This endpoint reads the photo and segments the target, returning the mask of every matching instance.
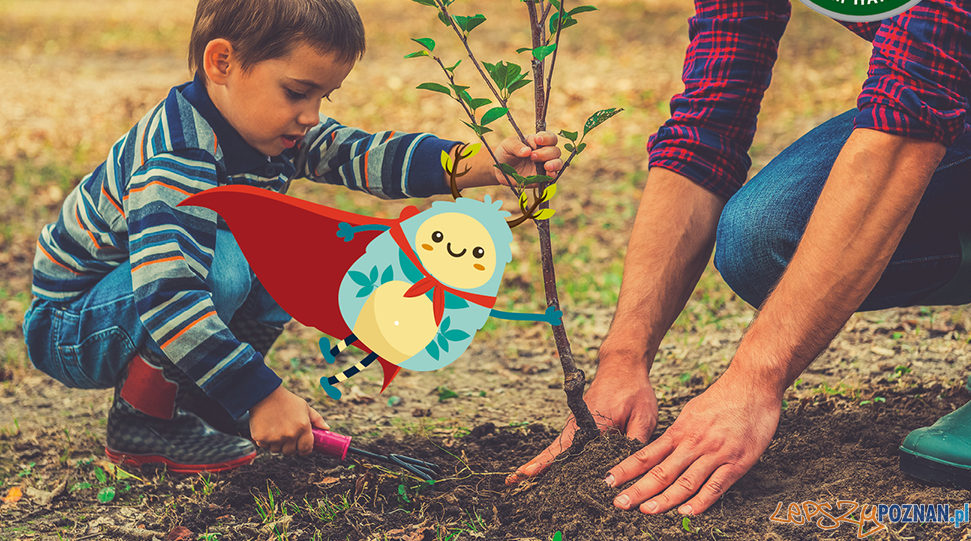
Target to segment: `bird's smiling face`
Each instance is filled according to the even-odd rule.
[[[475,219],[464,214],[452,212],[435,215],[424,222],[417,230],[415,241],[415,251],[426,270],[443,284],[458,289],[473,289],[488,283],[496,268],[496,252],[493,240],[485,227]]]

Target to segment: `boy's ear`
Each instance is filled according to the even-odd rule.
[[[208,43],[205,49],[203,59],[203,69],[208,79],[218,85],[224,84],[234,66],[235,62],[234,50],[231,43],[227,40],[222,38],[212,40]]]

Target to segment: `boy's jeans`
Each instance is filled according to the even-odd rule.
[[[145,344],[158,350],[142,323],[135,308],[130,263],[125,262],[107,275],[95,286],[79,298],[65,304],[35,299],[26,314],[23,328],[30,359],[37,368],[70,388],[108,388],[114,386],[118,375],[136,351]],[[219,228],[213,265],[207,280],[218,315],[226,324],[248,298],[247,308],[253,307],[253,313],[246,316],[272,327],[280,327],[291,318],[270,296],[255,277],[231,233]]]
[[[852,131],[855,108],[826,122],[799,139],[781,153],[747,183],[728,202],[719,221],[716,244],[715,264],[725,280],[740,297],[755,307],[761,306],[793,255],[836,157]],[[960,233],[967,238],[971,231],[971,133],[965,133],[948,151],[936,171],[896,251],[879,281],[860,307],[860,311],[919,305],[923,299],[949,282],[956,274],[961,263]],[[959,304],[969,299],[951,299],[950,304]]]

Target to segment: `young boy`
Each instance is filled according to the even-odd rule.
[[[248,266],[230,232],[211,210],[176,205],[188,196],[222,184],[247,184],[279,191],[295,176],[345,186],[388,198],[419,197],[450,192],[440,161],[441,151],[454,151],[460,144],[425,134],[386,132],[371,134],[341,125],[319,113],[321,101],[337,89],[365,50],[364,27],[351,0],[200,0],[190,42],[189,62],[195,80],[173,88],[165,99],[114,145],[107,159],[68,196],[57,221],[42,229],[34,263],[33,302],[25,317],[24,330],[30,358],[38,368],[72,388],[116,388],[107,426],[107,453],[113,461],[140,464],[160,461],[176,472],[221,471],[247,464],[257,454],[252,442],[232,433],[248,429],[256,444],[272,452],[308,454],[313,449],[311,427],[328,428],[324,420],[305,401],[283,388],[279,377],[264,364],[264,357],[289,317],[264,290]],[[531,149],[512,137],[501,142],[496,157],[530,175],[537,161],[550,173],[562,167],[554,134],[542,133],[530,138]],[[481,152],[459,187],[498,184],[500,175]],[[279,235],[314,235],[304,231],[278,231]]]

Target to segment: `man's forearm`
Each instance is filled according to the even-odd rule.
[[[879,279],[897,246],[944,151],[943,145],[867,130],[856,130],[848,140],[835,163],[798,248],[786,271],[741,342],[730,369],[741,370],[779,396],[831,341],[862,302]]]
[[[601,349],[601,364],[615,362],[642,362],[649,369],[661,340],[685,305],[710,258],[714,243],[718,220],[725,201],[684,177],[667,169],[653,168],[650,172],[633,227],[624,266],[624,273],[617,310],[610,332]]]

